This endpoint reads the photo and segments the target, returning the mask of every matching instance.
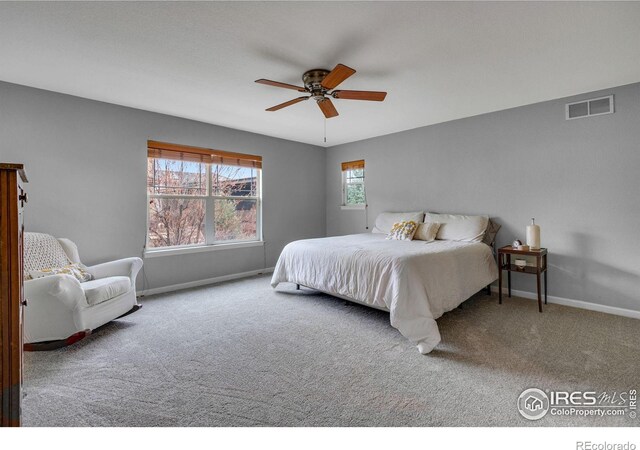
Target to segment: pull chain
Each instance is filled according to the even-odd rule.
[[[325,117],[324,119],[324,143],[328,142],[327,141],[326,136],[326,127],[327,121]]]

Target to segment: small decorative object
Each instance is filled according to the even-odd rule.
[[[513,241],[512,246],[513,249],[520,249],[521,245],[522,247],[522,242],[519,240],[517,239]]]
[[[527,265],[527,261],[524,259],[515,259],[514,263],[516,267],[520,270],[524,270],[524,269]]]
[[[530,246],[526,245],[522,245],[517,249],[524,251],[528,251],[530,250]]]
[[[535,224],[535,220],[533,217],[531,224],[526,227],[526,243],[530,246],[531,250],[540,250],[540,229],[539,225]]]

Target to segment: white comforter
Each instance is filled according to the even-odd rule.
[[[386,235],[368,233],[343,236],[295,241],[284,248],[275,268],[271,283],[274,288],[281,282],[295,283],[390,311],[390,324],[416,345],[422,354],[429,353],[441,340],[436,321],[442,314],[453,309],[481,289],[497,279],[498,271],[490,247],[482,243],[474,243],[438,240],[432,242],[387,240]]]

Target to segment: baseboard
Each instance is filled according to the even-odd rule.
[[[549,295],[547,298],[549,304],[550,303],[600,312],[622,316],[636,319],[640,319],[640,311],[604,305]],[[528,299],[537,300],[537,294],[532,292],[512,289],[512,296]],[[498,293],[498,288],[492,285],[491,288],[493,293]],[[508,295],[508,288],[503,288],[503,296]]]
[[[144,296],[170,292],[196,287],[228,281],[263,274],[274,272],[275,267],[268,267],[270,268],[259,269],[240,273],[232,274],[216,277],[189,282],[165,286],[150,289],[146,289],[137,293],[138,296]]]
[[[185,289],[218,283],[273,272],[275,268],[269,267],[240,273],[232,274],[200,280],[148,289],[138,292],[137,296],[144,296],[170,292]],[[548,302],[561,305],[600,312],[637,319],[640,319],[640,311],[598,304],[577,300],[554,296],[548,296]],[[512,289],[512,295],[517,297],[534,300],[537,300],[537,294],[532,292]],[[493,293],[498,293],[498,288],[492,285],[491,289]],[[508,295],[508,288],[503,288],[503,295]]]

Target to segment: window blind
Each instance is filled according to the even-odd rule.
[[[260,156],[196,147],[153,141],[148,141],[148,157],[153,158],[177,160],[213,164],[218,164],[257,168],[262,168],[262,157]]]
[[[364,169],[365,165],[365,161],[363,160],[355,160],[357,161],[343,162],[342,165],[342,171],[361,169]]]

